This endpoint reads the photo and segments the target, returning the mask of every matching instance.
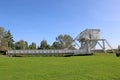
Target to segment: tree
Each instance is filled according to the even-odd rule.
[[[10,49],[15,49],[13,37],[11,34],[11,33],[9,29],[7,33],[8,39],[8,47],[12,48]]]
[[[2,39],[5,33],[5,31],[3,27],[0,27],[0,39]]]
[[[32,42],[29,46],[29,49],[36,49],[36,43]]]
[[[24,44],[25,48],[23,49],[29,49],[28,42],[26,41],[24,41]]]
[[[1,51],[5,51],[9,49],[8,46],[8,41],[9,37],[6,32],[4,28],[2,27],[0,27],[0,49]]]
[[[39,50],[40,49],[50,49],[50,45],[48,44],[46,40],[42,40],[40,44]]]
[[[17,42],[15,42],[15,49],[17,50],[21,49],[21,46],[19,41]]]
[[[118,45],[118,51],[120,51],[120,45]]]
[[[53,49],[61,49],[62,46],[61,45],[59,42],[55,41],[54,43],[53,41],[52,48]]]
[[[21,40],[15,43],[15,49],[24,49],[22,50],[28,49],[28,45],[27,41]]]
[[[75,49],[73,45],[72,46],[73,39],[70,35],[64,34],[66,35],[59,35],[56,39],[57,43],[58,41],[57,45],[59,43],[61,45],[58,45],[62,48],[61,49],[67,48],[71,49]]]
[[[3,27],[0,27],[0,46],[2,46],[2,40],[5,35],[5,31]]]

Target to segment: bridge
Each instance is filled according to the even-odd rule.
[[[85,30],[78,35],[73,41],[78,47],[80,49],[74,50],[70,50],[66,48],[67,49],[59,50],[9,50],[5,53],[8,55],[84,55],[93,54],[94,49],[93,51],[94,48],[95,50],[95,46],[98,44],[102,49],[103,50],[105,51],[105,43],[107,43],[108,46],[112,49],[112,48],[108,42],[107,42],[108,41],[104,39],[100,39],[100,30],[98,29],[87,29]],[[75,42],[78,41],[79,43],[79,44]],[[102,44],[100,42],[101,40]]]

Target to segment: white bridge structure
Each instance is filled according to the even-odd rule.
[[[112,50],[112,48],[109,43],[108,43],[106,39],[100,39],[100,30],[98,29],[87,29],[85,30],[78,35],[73,41],[73,43],[75,43],[78,47],[80,49],[72,50],[67,49],[70,47],[68,45],[68,48],[61,50],[8,50],[6,53],[6,54],[11,56],[12,55],[89,55],[94,53],[95,48],[97,44],[98,44],[104,52],[106,49],[106,43]],[[77,43],[78,42],[80,43]]]

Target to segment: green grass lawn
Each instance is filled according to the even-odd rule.
[[[97,55],[89,56],[82,56],[64,57],[12,57],[0,56],[0,80],[120,80],[120,58],[115,56],[116,55],[110,54],[95,54]]]

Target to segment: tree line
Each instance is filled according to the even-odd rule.
[[[66,48],[71,49],[75,49],[75,46],[71,43],[73,42],[73,38],[69,35],[66,34],[64,35],[61,34],[57,36],[55,40],[52,45],[49,45],[47,42],[47,40],[42,40],[39,45],[38,47],[35,42],[33,42],[30,44],[28,44],[28,42],[24,40],[20,40],[16,42],[14,40],[10,30],[7,30],[7,31],[3,28],[5,27],[0,27],[0,51],[11,50],[30,50],[34,49],[32,50],[39,49],[43,49],[41,50],[48,49],[65,49]]]

